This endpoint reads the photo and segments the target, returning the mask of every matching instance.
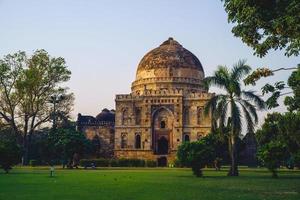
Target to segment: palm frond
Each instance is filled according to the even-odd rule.
[[[228,102],[226,97],[224,96],[223,96],[218,103],[216,111],[217,118],[219,121],[219,125],[222,129],[225,125],[226,118],[227,116]]]
[[[254,119],[254,122],[257,123],[258,123],[258,118],[255,106],[250,103],[246,100],[242,99],[240,99],[238,100],[240,104],[244,105],[250,113]]]
[[[225,88],[225,80],[221,79],[223,78],[212,76],[208,77],[207,77],[203,80],[205,87],[207,87],[208,88],[212,86],[216,86],[223,89]]]
[[[247,65],[246,64],[246,60],[240,60],[235,64],[233,66],[233,70],[232,68],[231,73],[232,79],[237,81],[241,80],[242,77],[246,75],[251,71],[251,67]]]
[[[246,107],[245,105],[244,107],[244,105],[240,103],[241,106],[243,110],[243,112],[245,116],[245,122],[247,126],[247,130],[249,133],[253,133],[254,131],[254,125],[253,120],[249,112]]]
[[[242,128],[241,113],[240,109],[235,102],[236,101],[232,101],[230,102],[231,106],[231,122],[232,128],[234,132],[234,134],[238,135],[241,131]]]
[[[256,106],[260,109],[265,109],[266,107],[266,105],[263,99],[262,100],[259,96],[255,95],[253,91],[242,91],[242,95],[249,100],[253,101],[255,103],[255,107]]]

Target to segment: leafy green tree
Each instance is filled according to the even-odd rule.
[[[177,156],[178,160],[182,166],[184,166],[191,167],[193,172],[195,176],[200,177],[204,176],[203,175],[202,168],[210,164],[214,161],[215,157],[215,152],[214,148],[213,143],[210,137],[205,137],[195,142],[187,142],[180,145],[177,152]]]
[[[15,137],[10,133],[8,133],[12,130],[7,129],[5,129],[0,130],[0,168],[2,168],[7,174],[11,168],[12,170],[12,166],[16,164],[20,163],[21,159],[20,160],[21,152],[21,148],[17,145]]]
[[[218,94],[211,98],[208,102],[205,107],[205,114],[212,113],[212,119],[218,122],[220,128],[224,127],[229,123],[230,130],[228,137],[228,143],[231,161],[231,165],[230,170],[228,174],[230,176],[238,176],[238,171],[237,152],[236,141],[240,134],[242,130],[242,119],[244,116],[246,126],[248,132],[254,132],[254,127],[258,120],[256,109],[265,109],[265,103],[259,96],[255,95],[253,91],[245,91],[241,89],[241,79],[250,72],[251,68],[245,64],[245,61],[240,61],[236,64],[235,64],[231,70],[224,66],[219,66],[217,70],[214,74],[215,75],[205,78],[205,81],[208,86],[216,86],[224,90],[225,94]]]
[[[243,42],[254,49],[255,54],[261,57],[265,56],[271,49],[285,49],[285,56],[298,56],[300,51],[300,19],[299,15],[300,11],[300,5],[298,0],[250,0],[222,0],[224,4],[225,9],[228,14],[228,21],[234,24],[232,31],[235,36],[241,38]],[[271,94],[266,102],[269,109],[279,106],[277,102],[280,96],[286,96],[292,92],[282,92],[282,90],[286,88],[282,81],[278,81],[274,86],[268,84],[262,88],[262,92]],[[274,73],[284,70],[297,70],[299,67],[299,63],[298,66],[282,67],[272,70],[267,67],[258,68],[251,73],[244,81],[246,85],[250,84],[254,85],[260,78],[274,75]],[[287,97],[285,102],[290,108],[294,104],[292,98]],[[284,87],[276,87],[279,85]]]
[[[293,55],[295,56],[299,55],[300,49],[300,19],[299,15],[300,11],[299,0],[223,0],[225,9],[228,14],[228,21],[234,24],[232,31],[235,36],[241,38],[243,42],[254,49],[255,53],[261,57],[266,55],[270,49],[285,49],[285,55],[289,56]]]
[[[287,146],[287,149],[291,156],[292,155],[297,152],[300,147],[300,113],[298,113],[288,112],[283,114],[277,113],[268,114],[266,118],[264,123],[260,129],[256,131],[256,137],[260,147],[261,146],[262,146],[269,143],[273,141],[279,141]]]
[[[258,154],[258,158],[263,164],[265,166],[272,172],[272,176],[273,178],[277,178],[278,177],[277,170],[280,166],[283,161],[287,158],[287,151],[286,145],[279,141],[272,141],[264,145],[259,149]]]
[[[63,163],[66,163],[66,161],[72,162],[73,157],[75,153],[82,155],[87,152],[91,150],[92,146],[91,142],[87,139],[86,138],[83,133],[77,131],[73,128],[60,128],[53,130],[49,133],[48,138],[48,145],[50,152],[47,153],[50,154],[49,161],[58,159],[63,161]]]
[[[18,52],[14,54],[5,55],[0,61],[0,116],[4,119],[6,123],[10,125],[14,133],[18,138],[20,143],[22,143],[24,150],[23,158],[24,164],[28,164],[28,157],[30,149],[31,137],[35,130],[40,126],[51,121],[51,117],[53,113],[52,105],[49,102],[50,97],[54,95],[64,95],[66,98],[57,105],[57,109],[66,114],[72,110],[73,102],[73,94],[67,94],[67,90],[59,86],[70,79],[71,72],[68,70],[64,59],[60,57],[56,58],[51,56],[44,50],[36,50],[32,56],[28,57],[25,52]]]
[[[284,104],[289,108],[287,109],[291,112],[296,111],[300,112],[300,65],[295,72],[294,70],[288,80],[288,85],[292,90],[293,92],[293,96],[289,96],[285,97]]]

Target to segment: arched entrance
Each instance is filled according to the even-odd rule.
[[[158,167],[166,167],[167,165],[167,159],[164,155],[163,157],[159,157],[157,160],[157,163]]]
[[[169,154],[170,150],[172,149],[173,143],[172,144],[173,138],[173,127],[174,117],[172,111],[167,108],[163,106],[154,111],[152,117],[152,144],[153,150],[156,155],[165,155]]]
[[[158,139],[157,146],[157,154],[159,155],[163,155],[168,154],[169,144],[168,146],[168,141],[163,135],[162,137]]]

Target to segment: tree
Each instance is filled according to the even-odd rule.
[[[286,145],[282,143],[279,141],[271,141],[271,142],[266,144],[259,149],[258,154],[258,158],[263,164],[265,166],[272,172],[272,176],[273,178],[277,178],[278,177],[277,170],[280,166],[283,160],[284,161],[285,160],[287,156]]]
[[[281,162],[286,164],[290,168],[294,168],[294,161],[297,167],[298,156],[300,147],[300,112],[288,112],[283,114],[277,113],[268,114],[263,125],[262,125],[261,129],[257,130],[256,135],[257,140],[259,144],[259,148],[263,148],[270,143],[279,142],[285,146],[286,160],[281,160]]]
[[[299,17],[300,9],[299,0],[223,0],[225,9],[228,14],[228,21],[235,24],[232,31],[235,36],[241,38],[243,42],[254,49],[256,55],[263,57],[272,49],[285,49],[285,56],[298,56],[300,51],[300,15]]]
[[[300,112],[300,65],[295,72],[294,70],[288,80],[288,85],[292,90],[293,92],[293,96],[288,96],[285,98],[284,103],[288,108],[289,111],[291,112],[295,111]]]
[[[293,94],[293,96],[286,96],[284,102],[285,105],[288,106],[288,110],[291,111],[296,111],[300,109],[300,65],[297,66],[299,67],[287,68],[282,68],[274,70],[271,70],[267,68],[259,68],[254,71],[248,76],[243,80],[246,85],[250,84],[255,85],[258,80],[263,77],[273,76],[275,71],[286,70],[294,70],[289,78],[287,83],[289,87],[286,87],[286,85],[284,81],[279,81],[277,82],[273,85],[267,84],[261,88],[262,92],[263,95],[267,94],[271,94],[271,95],[266,101],[266,103],[269,109],[274,108],[279,106],[278,101],[279,97],[284,95]],[[292,91],[285,92],[281,92],[286,89],[292,89]]]
[[[86,138],[83,133],[77,131],[73,128],[60,128],[53,130],[49,133],[48,138],[48,146],[50,150],[49,154],[51,154],[49,159],[49,163],[51,160],[55,160],[59,159],[63,161],[64,164],[68,160],[71,166],[72,159],[75,153],[81,155],[85,154],[84,153],[89,151],[92,146],[91,142],[87,139]]]
[[[72,110],[73,102],[73,94],[67,94],[67,89],[60,87],[61,84],[69,80],[71,72],[68,70],[64,59],[60,57],[56,58],[52,57],[44,50],[37,50],[29,59],[25,52],[18,52],[14,54],[5,55],[0,61],[0,115],[11,127],[14,133],[18,138],[24,149],[23,160],[26,165],[28,162],[29,149],[32,135],[37,128],[50,121],[54,110],[49,102],[50,97],[54,95],[62,95],[68,98],[66,98],[58,104],[56,109],[66,114]]]
[[[231,70],[224,66],[219,66],[217,70],[214,74],[215,75],[205,78],[206,86],[216,86],[224,90],[226,94],[218,94],[211,98],[207,103],[205,107],[205,114],[208,115],[210,111],[212,114],[212,120],[218,121],[219,127],[224,127],[228,124],[230,128],[230,131],[228,135],[228,143],[230,155],[231,162],[231,166],[228,175],[231,176],[238,176],[237,158],[237,154],[236,141],[240,134],[242,130],[242,117],[244,117],[248,133],[249,132],[254,132],[254,127],[258,120],[256,109],[265,109],[265,103],[259,96],[255,95],[253,91],[245,91],[241,89],[241,79],[250,72],[251,68],[245,64],[245,61],[240,61],[236,64],[235,64]]]
[[[13,165],[20,163],[21,148],[18,146],[14,137],[10,132],[12,130],[7,129],[4,129],[0,130],[0,168],[2,168],[7,174]]]
[[[211,164],[215,158],[215,153],[213,145],[211,138],[206,136],[198,141],[194,142],[186,142],[179,146],[177,153],[177,157],[179,162],[184,166],[192,167],[192,170],[195,176],[200,177],[204,176],[203,175],[202,168],[203,168],[209,164]]]

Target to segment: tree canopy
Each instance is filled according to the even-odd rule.
[[[269,50],[285,49],[285,56],[298,56],[300,51],[300,7],[299,0],[223,0],[225,9],[228,14],[228,21],[234,24],[232,31],[235,36],[241,38],[244,43],[253,48],[255,54],[261,57],[265,56]]]
[[[27,161],[28,150],[30,141],[30,137],[33,133],[35,129],[50,121],[53,113],[53,107],[49,102],[51,96],[62,95],[66,97],[57,106],[58,109],[66,115],[72,110],[74,95],[67,93],[67,88],[63,88],[61,85],[70,79],[71,72],[67,68],[65,60],[61,57],[56,58],[51,56],[44,50],[36,50],[32,56],[28,57],[25,52],[18,52],[13,54],[9,54],[0,59],[0,115],[4,122],[10,125],[15,134],[23,144],[24,150],[24,160]]]

